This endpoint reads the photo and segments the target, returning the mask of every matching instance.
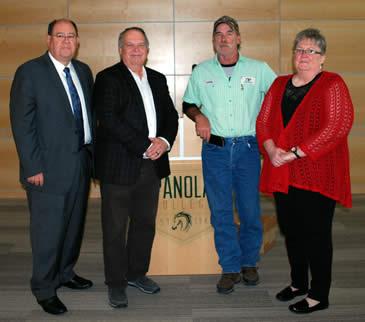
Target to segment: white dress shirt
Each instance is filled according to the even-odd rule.
[[[134,73],[132,70],[128,68],[132,75],[136,83],[142,98],[146,116],[149,133],[149,138],[156,138],[156,133],[157,123],[155,106],[152,91],[148,81],[147,74],[145,69],[143,66],[143,74],[141,79],[138,74]],[[170,145],[168,141],[162,137],[158,137],[161,139],[167,144],[167,151],[171,150],[170,149]]]
[[[72,101],[71,97],[67,83],[64,68],[67,67],[70,69],[70,73],[80,98],[83,118],[85,144],[91,143],[91,135],[88,117],[86,107],[85,98],[82,89],[82,87],[76,72],[71,62],[66,66],[62,64],[62,63],[58,61],[48,52],[49,56],[55,67],[63,84],[69,100],[72,112],[73,114],[72,105]]]

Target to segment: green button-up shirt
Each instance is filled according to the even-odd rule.
[[[264,97],[276,76],[270,67],[264,62],[259,61],[242,56],[240,56],[234,68],[232,76],[229,80],[216,56],[214,58],[203,62],[196,66],[193,71],[183,98],[186,103],[194,104],[200,108],[202,113],[209,119],[212,133],[224,137],[235,137],[240,136],[255,135],[255,123]]]

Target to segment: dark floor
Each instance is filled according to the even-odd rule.
[[[60,289],[58,295],[70,311],[62,316],[52,316],[44,313],[36,303],[28,287],[31,267],[31,259],[28,230],[28,214],[25,202],[18,200],[0,200],[0,321],[22,322],[57,321],[100,321],[197,321],[244,321],[257,322],[280,321],[284,322],[295,321],[310,321],[314,322],[327,321],[365,321],[365,196],[354,196],[354,207],[350,210],[337,208],[334,225],[334,261],[333,281],[330,299],[330,309],[309,315],[298,316],[288,311],[287,304],[275,300],[275,293],[288,283],[288,267],[282,239],[279,237],[273,249],[263,256],[260,265],[261,283],[255,287],[238,285],[235,291],[229,295],[218,295],[214,287],[218,277],[214,275],[202,276],[156,276],[155,280],[160,284],[162,291],[155,295],[144,294],[135,289],[128,289],[129,307],[125,309],[112,309],[107,302],[106,288],[103,283],[103,271],[99,214],[99,204],[97,200],[92,200],[88,216],[84,242],[81,256],[76,270],[94,281],[95,285],[92,289],[83,292]],[[269,209],[271,204],[264,200],[264,208]]]

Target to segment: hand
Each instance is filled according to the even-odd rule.
[[[146,156],[150,158],[152,160],[156,160],[160,158],[162,154],[166,152],[168,147],[165,141],[159,138],[150,138],[151,143],[152,143],[150,147],[148,148],[146,152]]]
[[[207,117],[202,114],[200,114],[195,117],[195,127],[197,136],[198,136],[204,140],[207,141],[209,141],[211,133],[211,129],[209,121]]]
[[[282,153],[282,157],[285,163],[288,163],[293,161],[297,159],[297,158],[294,153],[290,151],[286,151],[283,155]]]
[[[267,139],[263,144],[264,147],[269,157],[271,162],[274,167],[279,167],[285,164],[286,163],[293,161],[292,160],[290,155],[288,155],[288,152],[276,146],[275,142],[271,139]]]
[[[273,154],[268,153],[272,164],[273,164],[274,167],[279,167],[287,163],[289,163],[297,159],[295,155],[290,151],[286,151],[280,148],[275,148],[274,152],[273,150],[272,153]]]
[[[284,158],[286,151],[282,149],[275,146],[267,152],[269,156],[271,162],[274,167],[279,167],[286,163],[287,162]]]
[[[36,186],[43,186],[44,182],[44,179],[42,171],[41,173],[39,173],[33,176],[27,178],[27,182],[28,182]]]

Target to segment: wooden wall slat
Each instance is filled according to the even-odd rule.
[[[197,21],[214,20],[223,15],[228,15],[234,17],[238,20],[256,20],[277,19],[279,15],[279,0],[230,0],[229,2],[218,0],[201,0],[198,2],[195,0],[175,0],[176,21]]]
[[[355,126],[363,126],[365,130],[365,102],[364,98],[365,80],[365,75],[361,74],[344,74],[343,77],[349,89],[354,106],[355,118],[354,122]]]
[[[25,0],[21,1],[9,0],[0,0],[0,18],[1,24],[33,24],[48,23],[57,17],[65,17],[67,14],[67,6],[68,0]]]
[[[365,8],[363,0],[346,0],[348,1],[340,0],[308,0],[304,1],[300,0],[281,0],[280,12],[281,14],[281,19],[299,20],[304,19],[319,19],[326,20],[331,19],[335,20],[348,19],[365,19]]]
[[[173,21],[173,9],[171,0],[140,0],[136,1],[120,0],[71,0],[69,8],[71,17],[80,23],[97,23],[120,22],[124,22],[128,21],[132,22],[145,21]]]
[[[0,26],[0,53],[1,57],[0,62],[0,77],[7,77],[12,78],[18,66],[29,59],[37,57],[43,54],[47,50],[46,44],[47,24],[42,25],[28,26],[18,26],[14,27],[8,26]]]

